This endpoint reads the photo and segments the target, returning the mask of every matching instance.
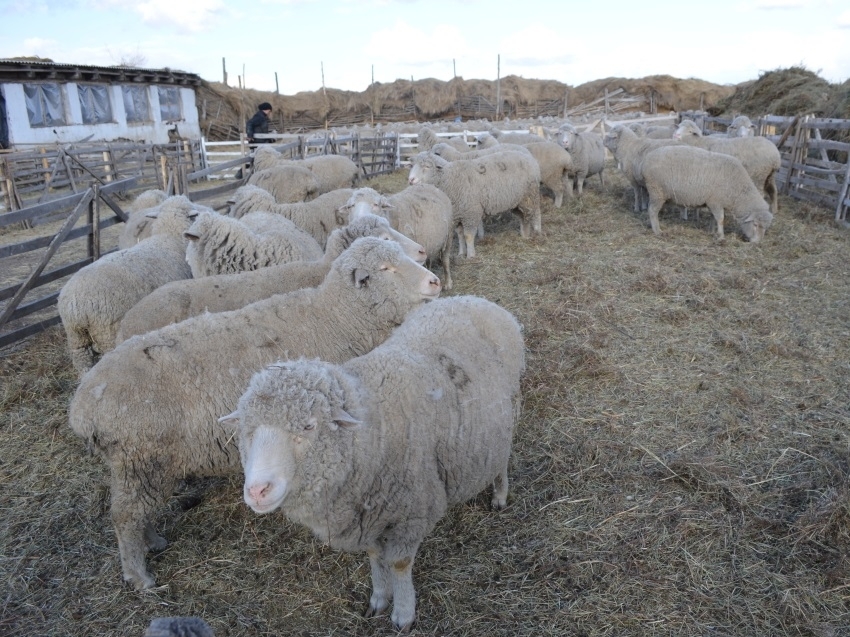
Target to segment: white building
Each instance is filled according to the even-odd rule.
[[[64,144],[87,141],[108,141],[123,140],[166,145],[174,136],[195,141],[201,137],[195,89],[201,82],[201,78],[194,74],[166,69],[145,69],[130,67],[103,67],[63,64],[23,59],[0,59],[0,148],[23,149],[31,145]]]

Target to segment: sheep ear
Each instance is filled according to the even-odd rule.
[[[382,209],[392,209],[393,207],[387,198],[382,196],[380,200],[380,205]]]
[[[155,219],[159,217],[160,210],[153,209],[145,213],[145,216],[149,218]]]
[[[358,268],[354,270],[353,276],[356,289],[357,288],[366,287],[370,274],[368,270],[362,268]]]
[[[219,418],[218,422],[226,426],[226,427],[237,428],[239,424],[239,417],[238,412],[234,412],[230,414]]]
[[[188,239],[190,241],[197,241],[200,239],[200,235],[194,233],[189,231],[185,231],[183,234],[184,238]]]
[[[363,425],[363,422],[358,420],[341,408],[338,407],[333,410],[332,417],[332,428],[336,428],[333,425],[344,429],[358,427]]]

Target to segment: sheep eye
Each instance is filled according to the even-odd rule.
[[[315,421],[310,421],[304,425],[304,429],[305,431],[309,431],[315,429],[316,425]]]

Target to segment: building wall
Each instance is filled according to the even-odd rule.
[[[155,85],[148,86],[151,121],[128,123],[120,84],[107,85],[111,104],[113,123],[84,124],[76,83],[60,83],[68,125],[31,127],[27,111],[24,84],[15,82],[0,84],[0,89],[5,97],[9,144],[12,148],[33,144],[71,143],[85,141],[113,141],[118,139],[149,143],[165,144],[170,141],[168,131],[175,129],[179,137],[196,140],[201,138],[194,88],[178,87],[180,95],[182,118],[178,120],[163,122],[160,115],[159,95]]]

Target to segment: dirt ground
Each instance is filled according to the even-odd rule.
[[[524,411],[515,436],[509,504],[501,513],[489,510],[489,493],[451,510],[422,545],[413,571],[418,598],[414,635],[469,636],[777,636],[839,637],[850,634],[850,271],[848,231],[831,224],[832,213],[782,196],[778,216],[761,244],[744,243],[729,222],[725,242],[713,239],[708,212],[683,221],[675,210],[662,211],[660,238],[650,232],[646,216],[631,213],[631,191],[612,163],[603,188],[597,178],[559,211],[543,199],[543,236],[523,241],[513,217],[489,222],[474,261],[455,260],[453,294],[482,295],[513,312],[525,328],[528,368],[523,381]],[[176,496],[156,522],[171,544],[147,559],[159,587],[141,593],[124,587],[111,523],[106,471],[67,427],[67,406],[77,384],[59,327],[0,357],[0,634],[9,637],[28,635],[142,635],[153,617],[200,615],[219,636],[394,635],[388,616],[364,619],[371,583],[366,556],[334,553],[277,512],[259,517],[242,503],[240,476],[207,484],[204,497]],[[367,184],[394,193],[405,186],[406,170]]]

